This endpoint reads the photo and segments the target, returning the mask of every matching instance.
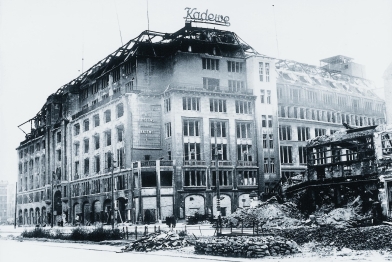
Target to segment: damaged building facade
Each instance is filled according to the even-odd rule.
[[[276,78],[274,59],[259,54],[231,31],[193,27],[187,22],[186,26],[173,34],[145,31],[50,96],[40,112],[29,122],[32,128],[18,148],[19,167],[18,184],[18,219],[20,224],[49,223],[53,217],[57,222],[64,217],[70,224],[77,220],[86,223],[111,221],[111,190],[113,186],[117,222],[128,220],[134,221],[157,220],[173,215],[180,218],[195,214],[215,216],[219,200],[223,215],[233,212],[236,208],[250,205],[250,192],[264,192],[264,165],[270,165],[267,170],[276,184],[279,177],[279,163],[278,159]],[[263,146],[262,134],[267,134],[268,147]],[[219,180],[220,200],[216,199],[216,184]],[[259,96],[269,89],[267,99]]]
[[[129,220],[133,222],[162,220],[171,215],[181,218],[197,213],[201,215],[216,216],[219,201],[222,215],[233,213],[237,208],[250,206],[250,196],[269,195],[277,186],[306,169],[305,141],[318,135],[331,134],[342,126],[343,122],[356,126],[366,126],[382,122],[384,103],[370,92],[372,83],[352,73],[330,68],[312,66],[286,60],[279,60],[261,55],[230,31],[196,27],[187,22],[185,27],[174,33],[145,31],[96,64],[84,73],[49,96],[45,104],[35,117],[24,123],[31,125],[31,130],[17,148],[19,169],[18,180],[17,217],[19,224],[39,224],[64,219],[70,223],[78,221],[85,224],[97,222],[111,223],[112,187],[114,192],[115,221],[119,222]],[[221,196],[217,200],[218,187]]]
[[[320,136],[333,134],[344,128],[343,123],[353,127],[362,127],[385,124],[385,102],[372,91],[375,87],[373,83],[365,78],[365,67],[356,63],[351,58],[340,55],[320,60],[320,67],[288,60],[276,60],[277,80],[278,114],[280,148],[281,178],[284,185],[294,180],[301,181],[307,167],[307,157],[306,150],[307,140]]]

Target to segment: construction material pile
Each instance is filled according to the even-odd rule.
[[[167,233],[156,233],[152,234],[147,237],[142,238],[131,243],[123,248],[122,251],[126,252],[129,251],[146,252],[160,250],[181,248],[189,245],[187,241],[184,238],[173,232],[169,232]]]
[[[224,237],[205,240],[198,240],[195,244],[195,253],[201,254],[221,256],[242,257],[256,257],[258,258],[268,256],[288,255],[299,252],[297,244],[293,241],[280,237],[273,237]]]
[[[310,242],[315,242],[320,244],[323,246],[334,246],[340,249],[343,248],[349,248],[355,250],[392,250],[392,226],[381,225],[381,226],[350,228],[337,228],[333,226],[329,226],[314,228],[302,228],[279,230],[275,230],[274,233],[280,236],[291,239],[300,245]]]
[[[247,208],[239,209],[235,212],[227,216],[223,221],[223,227],[251,227],[255,226],[262,227],[279,227],[283,228],[299,226],[303,224],[302,217],[297,208],[295,204],[288,202],[281,204],[273,200],[261,203],[258,207],[254,208]]]

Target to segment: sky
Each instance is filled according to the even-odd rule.
[[[319,66],[319,60],[336,55],[342,55],[354,58],[354,62],[365,65],[367,78],[374,81],[380,92],[383,87],[383,73],[392,61],[392,1],[388,0],[246,0],[239,1],[226,0],[147,0],[0,0],[0,179],[15,183],[17,175],[17,148],[20,142],[24,140],[24,134],[17,126],[34,117],[43,106],[48,96],[127,42],[147,29],[160,32],[174,32],[183,27],[187,6],[198,10],[230,17],[230,27],[215,27],[232,31],[261,54],[282,59],[287,59]],[[214,27],[211,25],[197,24],[201,26]]]

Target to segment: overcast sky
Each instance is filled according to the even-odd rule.
[[[147,11],[148,5],[149,25],[150,30],[162,32],[174,32],[184,26],[185,7],[197,8],[201,12],[205,11],[230,17],[231,26],[225,29],[236,32],[241,38],[260,53],[278,58],[288,59],[319,66],[319,60],[336,55],[345,55],[366,66],[367,78],[375,82],[378,88],[383,88],[383,72],[392,61],[392,0],[347,1],[335,0],[315,1],[285,0],[241,0],[189,1],[183,0],[77,0],[0,0],[0,180],[16,181],[17,173],[17,153],[15,149],[24,138],[24,133],[16,127],[33,117],[42,107],[49,95],[87,69],[148,28]],[[82,69],[82,57],[84,62]]]

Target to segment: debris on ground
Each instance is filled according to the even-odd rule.
[[[173,232],[168,232],[166,233],[154,233],[133,242],[125,246],[122,250],[124,252],[133,251],[142,252],[146,252],[158,250],[173,249],[180,248],[190,245],[184,238]]]
[[[195,244],[195,253],[200,254],[236,257],[256,257],[258,258],[268,256],[289,255],[299,252],[298,245],[293,241],[280,237],[274,237],[270,236],[268,237],[223,237],[204,240],[197,240]]]

